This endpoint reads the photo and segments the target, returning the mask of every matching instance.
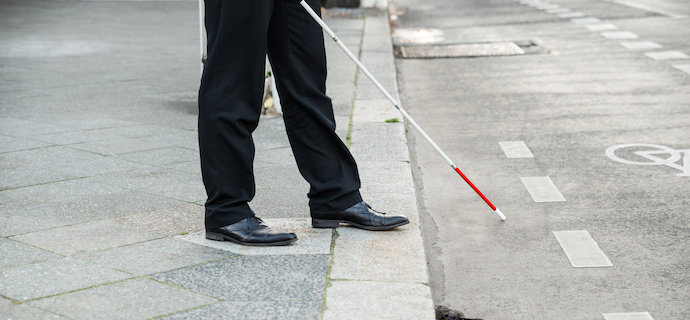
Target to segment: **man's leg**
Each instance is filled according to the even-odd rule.
[[[266,44],[266,37],[273,4],[268,0],[206,0],[206,26],[208,37],[208,58],[205,64],[199,94],[199,139],[202,174],[208,197],[206,204],[206,228],[217,228],[229,225],[254,215],[247,204],[255,195],[255,185],[253,171],[254,145],[251,135],[258,123],[263,92]]]
[[[296,1],[276,1],[268,32],[268,53],[275,75],[288,136],[300,173],[310,183],[309,202],[311,212],[339,212],[362,201],[359,191],[360,185],[359,175],[355,161],[347,148],[335,132],[335,122],[331,100],[325,95],[326,61],[322,30]],[[314,10],[320,12],[320,0],[307,0]]]

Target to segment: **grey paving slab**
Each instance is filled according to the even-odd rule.
[[[380,124],[372,123],[358,123],[353,125],[351,148],[351,152],[358,161],[409,161],[409,154],[407,150],[405,135],[405,129],[403,123],[384,123]]]
[[[52,253],[36,248],[5,238],[0,238],[0,268],[11,266],[15,266],[54,258],[59,257]]]
[[[95,219],[95,218],[56,207],[52,205],[30,205],[30,204],[14,206],[9,206],[4,203],[0,205],[0,220],[4,222],[0,226],[0,236],[9,236],[69,225],[90,221]]]
[[[101,267],[94,264],[71,258],[59,258],[22,266],[0,269],[0,294],[13,299],[23,301],[39,298],[119,280],[132,277],[125,273]]]
[[[166,197],[188,202],[195,202],[203,200],[206,200],[207,196],[205,188],[201,178],[198,174],[184,174],[187,179],[185,180],[181,179],[173,183],[163,184],[156,186],[143,189],[142,191]],[[179,176],[183,174],[177,174]]]
[[[34,301],[31,304],[77,319],[144,319],[167,314],[216,302],[213,298],[170,286],[148,279],[138,278],[80,291]]]
[[[125,189],[136,190],[161,186],[165,186],[176,185],[180,182],[186,181],[197,177],[198,176],[190,173],[182,172],[170,169],[151,167],[149,168],[137,169],[133,170],[96,176],[88,179],[90,181],[125,188]]]
[[[165,166],[165,167],[181,171],[189,172],[191,173],[198,174],[201,172],[200,161],[190,161],[186,162],[183,162],[174,164],[166,165]]]
[[[39,231],[11,237],[11,239],[27,243],[40,248],[66,255],[70,255],[87,252],[95,251],[153,239],[161,236],[141,230],[137,230],[123,226],[109,220],[102,220],[52,229]]]
[[[255,161],[279,165],[288,165],[296,167],[296,163],[290,146],[280,147],[280,148],[265,150],[256,150]]]
[[[290,300],[301,300],[320,301],[326,284],[326,272],[330,256],[325,255],[276,255],[272,256],[241,256],[221,261],[176,270],[152,276],[156,279],[226,300],[262,300],[267,301]]]
[[[232,252],[243,255],[277,255],[300,254],[330,254],[331,240],[333,232],[331,229],[322,229],[312,228],[310,218],[285,218],[283,219],[263,219],[265,223],[273,229],[278,231],[293,232],[297,235],[299,241],[287,246],[260,247],[248,246],[243,246],[227,241],[220,242],[206,239],[204,230],[190,234],[178,236],[177,238],[205,246],[218,249]]]
[[[24,150],[44,147],[52,145],[53,144],[46,143],[31,139],[19,137],[15,137],[4,135],[0,135],[0,153]]]
[[[137,191],[126,191],[120,193],[72,199],[59,204],[60,207],[70,211],[82,213],[91,216],[99,218],[111,218],[134,214],[159,209],[182,205],[184,202],[179,201]]]
[[[81,255],[77,258],[88,260],[100,265],[127,272],[137,275],[145,275],[167,271],[183,267],[233,256],[234,253],[229,252],[195,244],[185,241],[168,238],[163,238],[114,248]]]
[[[330,276],[333,279],[364,280],[371,281],[393,281],[427,283],[429,278],[426,269],[426,258],[422,249],[423,245],[419,225],[410,224],[388,232],[373,232],[352,228],[341,228],[337,230],[338,236],[336,240],[333,256],[333,264]]]
[[[52,319],[56,320],[63,319],[68,319],[56,314],[25,304],[20,304],[12,302],[11,300],[0,297],[0,319],[7,320],[45,320]]]
[[[435,314],[429,287],[423,284],[413,283],[380,282],[366,281],[333,281],[327,290],[326,299],[326,310],[323,317],[324,320],[341,319],[435,319]]]
[[[382,99],[374,99],[370,100],[355,100],[352,118],[354,122],[359,123],[369,122],[382,123],[386,122],[388,120],[395,119],[399,122],[403,122],[403,117],[393,106],[388,100]]]
[[[678,51],[658,51],[654,52],[646,52],[645,54],[646,56],[655,60],[679,60],[690,59],[690,56],[682,52]]]
[[[148,137],[140,137],[138,138],[131,138],[109,139],[102,141],[98,141],[79,143],[70,145],[70,148],[106,155],[115,155],[125,153],[129,153],[153,149],[158,149],[164,147],[171,147],[177,145],[171,141],[162,142]]]
[[[185,204],[183,205],[170,207],[121,217],[114,219],[117,223],[130,227],[167,236],[172,236],[204,229],[204,210],[203,205],[193,204]]]
[[[122,154],[117,157],[140,163],[144,163],[150,165],[161,166],[197,160],[199,156],[198,151],[177,147],[168,147],[170,148],[165,148]]]
[[[83,179],[77,179],[75,180],[63,181],[10,190],[0,191],[0,199],[2,199],[2,203],[6,208],[11,209],[19,208],[25,206],[33,206],[45,204],[50,204],[61,203],[65,201],[89,196],[93,197],[120,193],[125,190],[121,188],[108,186],[100,184],[88,182]]]
[[[22,187],[73,179],[77,177],[76,176],[49,169],[22,165],[21,163],[7,161],[0,164],[0,190]],[[2,159],[1,154],[0,159]]]
[[[299,320],[318,319],[320,314],[321,306],[321,302],[281,302],[277,301],[267,302],[253,302],[255,301],[243,302],[225,301],[202,308],[176,314],[163,318],[171,320],[196,319],[253,319],[265,319],[286,320],[290,319]]]
[[[257,189],[255,197],[250,203],[250,205],[258,216],[264,218],[284,218],[288,217],[301,218],[308,217],[309,211],[307,194],[309,190],[309,184],[303,179],[295,165],[274,165],[255,170],[255,174]]]
[[[28,136],[51,133],[74,131],[73,129],[49,124],[37,121],[7,117],[0,117],[0,134],[15,136]]]
[[[58,126],[86,130],[100,129],[107,128],[139,125],[139,123],[131,121],[127,121],[113,118],[103,117],[95,118],[97,117],[80,118],[74,117],[76,116],[72,116],[68,119],[61,120],[50,123]]]

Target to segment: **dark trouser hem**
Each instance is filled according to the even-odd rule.
[[[212,210],[207,207],[205,211],[205,225],[206,229],[219,228],[233,224],[247,218],[255,216],[254,212],[250,209],[248,205],[240,207],[231,209],[219,210]]]
[[[314,207],[310,210],[311,214],[324,214],[337,213],[349,208],[360,202],[364,201],[363,200],[359,191],[357,190],[338,199],[333,201],[331,201],[324,205],[319,207]],[[312,206],[312,201],[310,201],[310,206]]]

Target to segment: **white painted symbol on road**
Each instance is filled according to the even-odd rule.
[[[611,159],[618,162],[631,165],[643,165],[647,166],[656,165],[663,165],[682,171],[676,176],[690,176],[690,149],[674,149],[666,146],[653,144],[622,144],[609,147],[606,151],[606,155]],[[616,150],[630,148],[643,149],[633,153],[645,160],[631,160],[622,158],[616,155]]]

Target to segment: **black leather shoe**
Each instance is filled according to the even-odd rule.
[[[256,217],[249,217],[233,224],[219,228],[210,228],[206,229],[206,238],[211,240],[222,241],[229,241],[244,245],[257,246],[273,246],[286,245],[296,241],[298,237],[293,233],[282,233],[276,232],[264,224],[262,220]]]
[[[374,211],[368,204],[361,202],[345,210],[337,213],[328,213],[324,214],[312,213],[312,226],[316,228],[337,228],[341,222],[361,229],[376,231],[392,229],[409,223],[408,219],[402,216],[387,216],[383,213]]]

